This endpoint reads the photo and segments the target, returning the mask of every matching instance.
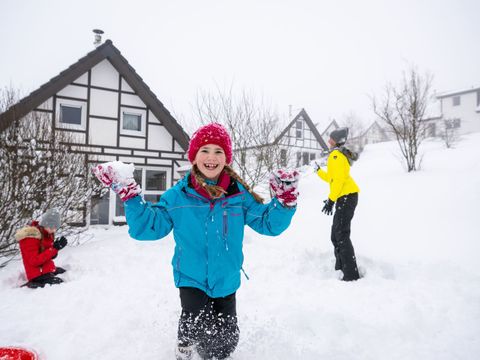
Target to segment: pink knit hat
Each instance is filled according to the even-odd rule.
[[[203,146],[209,144],[214,144],[220,146],[224,150],[226,157],[226,163],[230,164],[232,160],[232,146],[231,139],[226,129],[221,125],[217,123],[210,123],[210,124],[200,127],[192,136],[190,140],[188,152],[188,159],[192,164],[199,149]]]

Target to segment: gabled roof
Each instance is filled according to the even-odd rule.
[[[473,88],[452,91],[441,93],[436,96],[437,99],[440,99],[453,96],[462,95],[467,93],[476,92],[480,90],[480,87],[471,87]]]
[[[368,136],[367,135],[367,134],[377,128],[380,133],[385,137],[388,138],[385,128],[384,128],[376,121],[374,121],[363,133],[360,137]]]
[[[114,46],[111,40],[106,40],[106,42],[92,51],[55,77],[24,98],[0,115],[0,132],[6,129],[13,121],[26,115],[78,78],[87,71],[106,58],[124,78],[128,84],[139,96],[142,100],[146,104],[184,150],[188,150],[189,138],[183,129],[136,72],[135,70],[121,54],[119,50]]]
[[[274,141],[273,144],[278,144],[279,142],[282,138],[296,122],[300,117],[303,117],[309,127],[314,135],[314,136],[318,142],[319,142],[323,149],[328,149],[328,147],[324,141],[318,130],[305,110],[305,109],[302,108],[301,110],[296,116],[286,127]]]
[[[329,136],[329,134],[327,134],[327,131],[332,127],[330,126],[334,126],[336,130],[337,128],[338,130],[339,126],[335,119],[333,119],[328,125],[325,129],[321,134],[322,138],[326,135]]]

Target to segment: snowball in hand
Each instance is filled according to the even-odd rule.
[[[120,161],[109,162],[100,164],[94,167],[93,171],[96,176],[101,182],[107,186],[109,186],[113,183],[116,184],[127,185],[133,182],[134,180],[133,174],[134,170],[134,165],[130,163],[131,164],[126,164]]]

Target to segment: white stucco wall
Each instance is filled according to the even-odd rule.
[[[149,149],[167,151],[171,151],[172,147],[172,137],[170,133],[166,130],[165,126],[149,125],[148,138]]]
[[[62,96],[71,97],[86,100],[88,95],[88,92],[86,87],[73,85],[68,85],[68,86],[58,92],[57,95]]]
[[[178,144],[179,143],[175,141],[174,144],[174,151],[177,152],[185,152],[185,150]]]
[[[461,126],[459,130],[459,134],[465,134],[475,132],[480,132],[480,112],[476,112],[477,106],[477,94],[475,90],[473,92],[450,96],[441,99],[442,107],[442,116],[444,120],[453,119],[457,118],[461,119]],[[460,97],[460,105],[454,106],[453,103],[453,99],[456,95]]]
[[[144,138],[138,138],[122,137],[121,135],[120,140],[120,147],[136,148],[141,149],[145,149],[146,146]]]
[[[72,82],[79,84],[87,85],[88,83],[88,73],[86,72],[75,80]]]
[[[100,119],[92,117],[91,116],[89,124],[90,143],[96,145],[116,146],[117,130],[117,121],[113,120]]]
[[[53,110],[53,100],[54,99],[50,98],[47,100],[39,106],[38,105],[38,109],[47,110]]]
[[[96,89],[92,89],[90,99],[90,115],[95,116],[102,116],[118,118],[118,93],[115,92]]]
[[[119,88],[119,74],[113,66],[109,61],[106,59],[99,63],[91,69],[91,85],[101,87],[118,90]]]
[[[145,103],[141,100],[139,96],[135,95],[122,93],[121,96],[121,105],[126,105],[140,107],[146,107]]]
[[[150,109],[148,113],[149,115],[149,122],[152,123],[156,123],[161,124],[161,123],[157,117],[155,116],[151,110]]]
[[[121,83],[121,90],[123,91],[134,92],[133,90],[128,84],[125,80],[125,79],[122,78]]]

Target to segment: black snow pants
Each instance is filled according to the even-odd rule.
[[[354,249],[350,238],[351,228],[351,222],[353,218],[355,209],[358,203],[358,193],[351,193],[337,199],[331,233],[331,240],[334,247],[334,252],[336,260],[335,269],[338,270],[342,270],[344,275],[342,280],[349,281],[358,280],[359,276]]]
[[[239,340],[239,329],[237,324],[236,305],[235,293],[221,298],[212,298],[207,295],[200,289],[188,287],[179,287],[182,310],[179,322],[178,333],[178,342],[179,346],[186,346],[195,345],[198,353],[203,359],[224,359],[230,355],[235,349]]]

